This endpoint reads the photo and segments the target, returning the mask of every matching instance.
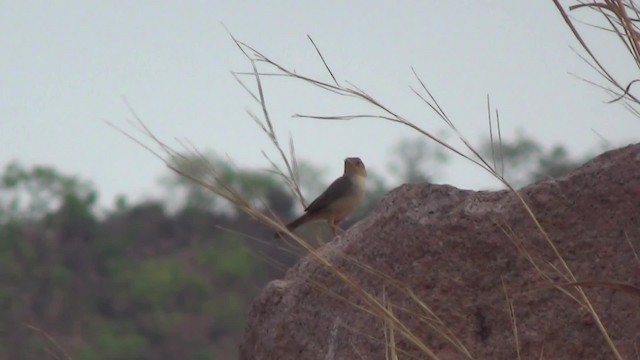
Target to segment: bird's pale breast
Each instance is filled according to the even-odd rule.
[[[343,219],[356,209],[364,197],[364,193],[366,178],[359,175],[353,175],[349,178],[355,186],[352,187],[353,190],[346,196],[339,198],[332,202],[328,209],[334,219]]]

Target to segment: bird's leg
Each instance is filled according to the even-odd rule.
[[[339,223],[339,221],[338,221],[332,220],[334,221],[330,221],[329,224],[332,230],[333,236],[336,237],[338,232],[340,232],[342,235],[345,231],[338,225]]]
[[[330,227],[334,238],[335,237],[337,236],[336,229],[335,221],[333,219],[329,219],[328,222],[328,224]]]

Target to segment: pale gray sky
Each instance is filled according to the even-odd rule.
[[[568,47],[578,46],[551,1],[235,1],[70,1],[60,2],[0,0],[0,167],[16,159],[27,165],[46,164],[95,182],[103,204],[110,204],[116,194],[123,193],[135,200],[156,192],[158,177],[166,171],[160,161],[103,123],[107,120],[125,127],[130,114],[122,100],[125,96],[148,125],[163,139],[188,138],[199,148],[229,154],[239,166],[267,167],[260,150],[276,155],[267,140],[245,112],[246,107],[259,110],[231,76],[229,70],[250,71],[250,65],[229,38],[221,22],[237,37],[298,72],[329,78],[305,35],[311,34],[339,80],[350,80],[393,109],[435,132],[446,128],[407,88],[416,84],[409,67],[414,66],[463,133],[474,142],[487,135],[486,94],[490,94],[493,105],[499,109],[505,137],[520,128],[546,144],[563,143],[576,155],[595,147],[598,141],[592,129],[618,145],[637,140],[640,122],[617,105],[605,105],[605,93],[570,76],[569,71],[599,81],[595,74]],[[384,170],[392,144],[413,134],[411,130],[382,121],[324,122],[291,118],[294,113],[327,115],[361,113],[363,107],[280,79],[267,79],[264,84],[271,114],[284,141],[292,133],[299,157],[327,168],[327,179],[339,174],[344,156],[360,156],[371,169]],[[446,169],[444,181],[460,187],[479,188],[491,185],[490,179],[465,162],[456,162]],[[592,40],[614,69],[625,70],[627,57],[594,29]]]

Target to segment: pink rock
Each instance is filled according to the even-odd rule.
[[[393,312],[412,334],[442,360],[468,358],[442,335],[447,332],[405,291],[369,269],[373,269],[407,286],[446,326],[475,359],[517,359],[517,348],[507,298],[513,302],[520,356],[526,359],[590,359],[615,358],[593,318],[583,307],[559,290],[549,286],[550,281],[565,282],[563,265],[514,194],[507,191],[475,192],[444,185],[419,184],[401,186],[388,194],[368,217],[319,250],[320,254],[379,302],[385,297],[394,306]],[[605,153],[564,177],[542,181],[524,188],[520,192],[578,280],[614,280],[640,287],[640,263],[630,244],[640,252],[640,144]],[[384,336],[385,324],[366,298],[313,258],[308,255],[286,273],[285,278],[269,284],[251,306],[241,356],[244,360],[275,359],[384,359],[388,343]],[[627,292],[601,287],[584,287],[585,292],[623,358],[635,358],[640,342],[640,298]],[[399,358],[428,359],[428,354],[396,329],[395,340]],[[544,274],[535,268],[516,243],[521,244]],[[569,293],[578,297],[575,287],[565,287]]]

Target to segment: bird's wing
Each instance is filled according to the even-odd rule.
[[[308,206],[304,212],[311,213],[323,210],[337,199],[347,196],[351,192],[354,185],[353,181],[351,180],[349,176],[342,176],[334,181],[329,187]]]

